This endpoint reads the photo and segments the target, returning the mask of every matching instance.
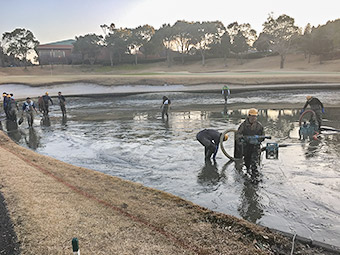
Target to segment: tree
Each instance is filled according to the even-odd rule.
[[[82,57],[82,63],[83,65],[86,59],[90,62],[91,65],[95,63],[98,55],[100,51],[101,47],[100,43],[102,42],[103,37],[95,34],[86,34],[88,35],[76,37],[76,42],[72,45],[74,45],[74,52],[76,53],[80,53]]]
[[[129,43],[131,36],[132,38],[132,33],[131,29],[125,28],[118,28],[120,29],[115,29],[105,38],[105,42],[107,46],[110,53],[111,66],[113,66],[113,59],[112,61],[113,56],[119,57],[118,58],[118,62],[119,64],[122,60],[122,56],[128,52]]]
[[[174,29],[169,25],[171,24],[163,24],[161,28],[156,31],[154,35],[155,44],[161,44],[164,49],[165,49],[167,62],[168,63],[168,67],[172,66],[171,65],[172,60],[170,54],[171,54],[172,44],[175,37],[175,33]]]
[[[110,61],[111,66],[113,66],[113,50],[111,49],[112,45],[108,44],[108,38],[111,34],[115,32],[116,28],[114,23],[109,24],[111,25],[105,25],[107,24],[100,25],[103,31],[105,36],[104,41],[104,47],[106,47],[108,48]]]
[[[135,63],[137,66],[138,62],[138,53],[140,52],[140,48],[145,44],[150,41],[155,32],[153,27],[148,25],[143,25],[145,26],[140,26],[132,30],[132,35],[130,39],[129,48],[131,53],[132,53],[132,51],[135,56]]]
[[[270,49],[270,43],[269,36],[267,34],[261,33],[260,34],[256,41],[254,42],[253,47],[256,48],[257,51],[266,52],[268,52]]]
[[[200,52],[202,60],[202,64],[204,67],[205,63],[205,55],[207,50],[211,48],[209,47],[220,40],[221,36],[224,32],[224,27],[222,23],[218,21],[214,22],[197,22],[193,24],[190,28],[190,33],[192,37],[191,41],[195,48]]]
[[[184,56],[188,54],[190,49],[192,38],[191,34],[190,33],[190,27],[193,23],[188,22],[183,20],[179,20],[173,25],[174,33],[174,41],[178,51],[181,53],[181,60],[183,65],[184,63]]]
[[[246,42],[249,46],[252,46],[254,42],[255,42],[257,38],[257,34],[255,30],[250,27],[252,26],[248,23],[238,24],[238,22],[233,22],[227,26],[227,30],[231,38],[231,42],[233,42],[236,36],[241,37],[241,35],[245,38]]]
[[[29,54],[29,53],[36,52],[35,50],[39,43],[40,42],[36,39],[31,31],[22,28],[18,28],[10,32],[5,32],[2,37],[4,50],[7,55],[11,55],[19,59],[24,62],[25,68],[26,70],[28,60],[27,58]]]
[[[231,46],[231,50],[235,53],[238,54],[246,52],[249,48],[246,37],[243,35],[241,31],[239,31],[234,37],[233,42]]]
[[[316,29],[316,30],[312,32],[311,43],[310,49],[311,53],[319,56],[319,59],[321,65],[322,63],[322,58],[333,50],[333,44],[332,37],[328,34],[326,30],[322,29]]]
[[[280,69],[284,68],[285,59],[287,54],[289,51],[292,40],[299,34],[299,28],[293,24],[295,23],[294,19],[287,15],[283,14],[276,19],[271,15],[269,15],[268,19],[263,25],[263,33],[267,36],[269,45],[270,45],[270,49],[276,52],[280,55]]]

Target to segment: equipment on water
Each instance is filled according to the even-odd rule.
[[[266,159],[278,159],[279,147],[278,143],[267,143],[265,148],[266,154]]]
[[[259,145],[266,139],[271,139],[271,136],[263,136],[259,135],[256,135],[252,136],[244,136],[241,138],[241,142],[247,143],[255,145]]]
[[[299,119],[299,127],[300,125],[299,134],[299,139],[306,140],[306,139],[313,140],[317,139],[317,137],[315,136],[319,135],[319,126],[316,120],[316,113],[312,110],[307,110],[302,113]],[[303,117],[307,115],[306,114],[310,113],[312,115],[311,116],[308,121],[303,121]]]

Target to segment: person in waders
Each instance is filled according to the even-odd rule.
[[[66,114],[66,102],[65,98],[60,91],[59,93],[58,91],[58,98],[59,104],[62,112],[63,118]]]
[[[306,96],[306,100],[307,100],[303,108],[300,113],[300,115],[304,112],[308,105],[310,106],[311,110],[313,110],[315,112],[316,116],[316,120],[318,123],[319,134],[320,133],[321,133],[322,115],[325,111],[324,112],[324,107],[322,103],[318,98],[311,96]]]
[[[257,121],[258,109],[252,108],[248,111],[248,115],[245,121],[240,125],[236,134],[236,139],[234,155],[235,158],[240,158],[244,160],[244,164],[247,168],[247,172],[252,175],[256,175],[258,172],[257,166],[258,168],[259,160],[260,146],[263,139],[258,141],[254,143],[254,140],[250,141],[245,138],[248,136],[256,136],[254,135],[264,136],[264,129],[261,123]]]
[[[225,104],[226,106],[229,97],[230,95],[230,90],[228,86],[226,84],[222,89],[222,95],[224,96]]]
[[[6,92],[3,92],[3,109],[5,113],[7,119],[9,118],[8,113],[8,104],[9,100],[8,95]]]
[[[13,121],[16,122],[17,120],[17,113],[19,109],[17,103],[14,98],[13,94],[8,94],[7,97],[8,98],[7,105],[8,119]]]
[[[30,97],[27,97],[25,102],[24,102],[22,107],[23,113],[24,113],[28,123],[28,126],[31,127],[33,126],[34,115],[33,114],[33,110],[37,113],[36,107],[34,103],[31,99]]]
[[[216,156],[218,149],[219,144],[220,142],[220,138],[222,134],[216,130],[212,129],[204,129],[197,133],[196,137],[199,142],[205,147],[205,161],[209,160],[209,162],[212,155],[214,157],[212,157],[214,161],[216,160]],[[228,135],[226,134],[224,138],[225,141],[228,137]]]
[[[161,106],[162,112],[162,118],[163,120],[165,115],[168,121],[168,112],[170,107],[171,101],[170,99],[165,96],[163,96],[163,101]]]
[[[51,98],[48,93],[47,91],[45,94],[45,95],[42,96],[42,106],[43,114],[45,117],[48,116],[49,110],[49,100],[53,106],[53,102]]]

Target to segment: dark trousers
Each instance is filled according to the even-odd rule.
[[[215,152],[216,148],[215,144],[209,139],[207,138],[202,134],[198,133],[196,137],[199,142],[205,147],[205,159],[210,159],[213,153]]]

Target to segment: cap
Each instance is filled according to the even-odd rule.
[[[248,115],[251,116],[258,116],[258,110],[254,108],[252,108],[248,111]]]

